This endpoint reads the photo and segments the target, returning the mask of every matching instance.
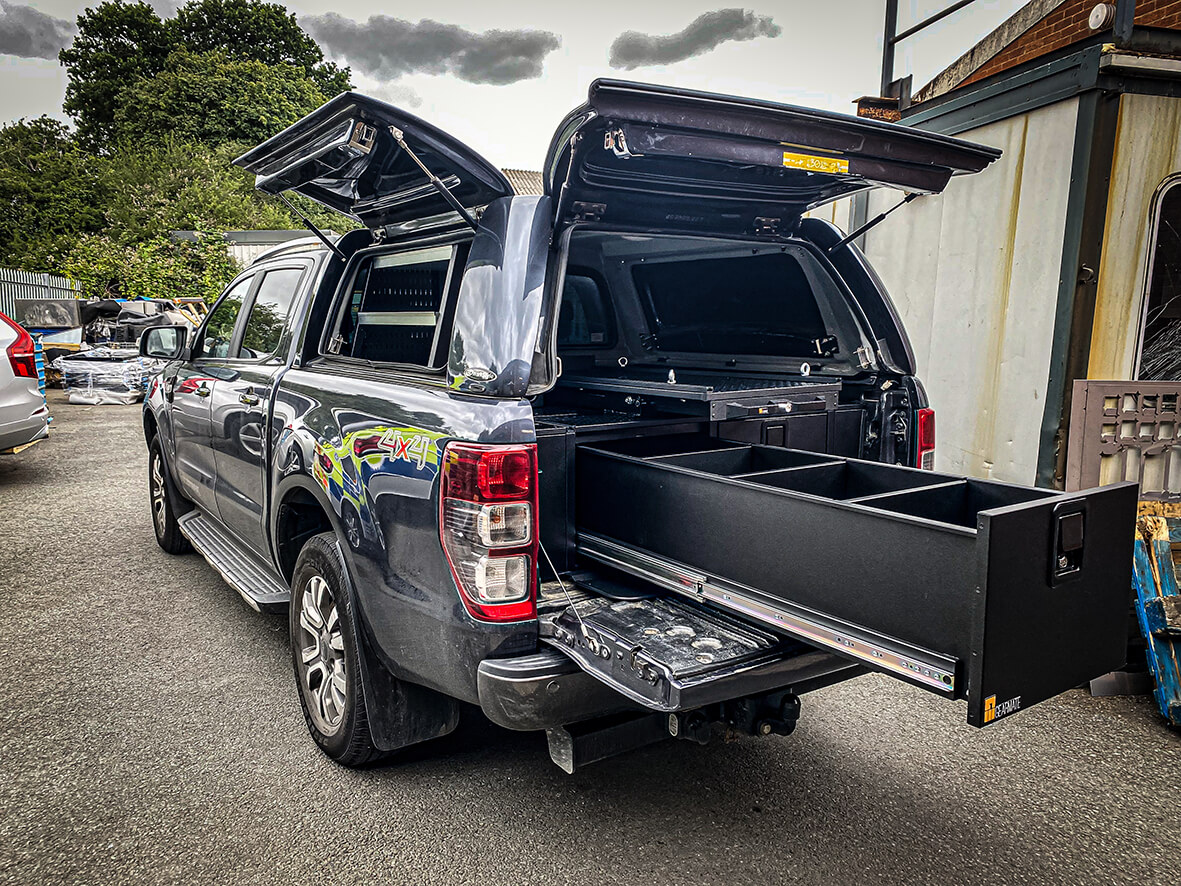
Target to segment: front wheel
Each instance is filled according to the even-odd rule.
[[[157,435],[149,445],[149,492],[154,532],[159,546],[165,551],[171,554],[183,554],[191,551],[192,547],[181,531],[177,519],[178,515],[184,512],[184,504],[169,481],[162,446]]]
[[[359,673],[359,663],[352,620],[348,605],[345,570],[335,534],[330,532],[312,537],[302,549],[294,569],[290,613],[290,630],[293,664],[305,720],[312,738],[327,755],[340,764],[355,767],[374,761],[384,754],[373,744]]]

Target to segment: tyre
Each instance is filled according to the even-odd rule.
[[[180,497],[168,476],[162,446],[157,435],[149,445],[149,492],[153,526],[157,542],[164,551],[171,554],[184,554],[192,551],[191,545],[181,532],[177,518],[193,507]]]
[[[312,537],[301,550],[293,574],[290,613],[290,630],[293,665],[305,721],[313,739],[325,754],[341,765],[356,767],[375,761],[385,755],[373,744],[361,683],[356,635],[349,605],[347,576],[335,533],[328,532]]]

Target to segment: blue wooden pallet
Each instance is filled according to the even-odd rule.
[[[1147,663],[1155,681],[1155,696],[1162,714],[1175,726],[1181,726],[1181,601],[1173,555],[1174,543],[1181,551],[1181,514],[1172,517],[1171,513],[1176,506],[1142,503],[1141,515],[1138,519],[1133,582],[1137,597],[1136,612],[1142,634],[1146,642]],[[1145,515],[1146,510],[1155,511],[1158,515]]]
[[[40,334],[33,334],[35,364],[37,369],[40,392],[47,405],[46,394],[46,370],[42,337]],[[51,423],[53,419],[51,414],[47,419],[47,423]]]

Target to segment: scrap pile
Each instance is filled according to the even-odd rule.
[[[122,348],[99,347],[57,358],[52,365],[61,372],[63,384],[69,394],[69,403],[89,405],[135,403],[143,398],[148,378],[157,367],[157,361],[140,357],[137,352]]]

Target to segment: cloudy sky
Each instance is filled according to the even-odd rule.
[[[611,76],[763,98],[849,112],[853,98],[876,91],[879,78],[883,0],[759,0],[729,7],[724,0],[598,0],[585,6],[538,0],[493,3],[408,0],[385,7],[353,0],[301,0],[287,4],[332,57],[351,66],[358,89],[407,107],[464,140],[500,166],[539,169],[550,135],[564,113],[584,100],[587,86],[596,77]],[[71,39],[74,19],[85,3],[77,0],[0,0],[0,122],[47,113],[59,117],[66,80],[55,51]],[[913,72],[917,88],[1019,7],[1023,0],[980,0],[899,48],[897,76]],[[951,4],[949,0],[900,0],[900,30]],[[157,9],[168,10],[173,0],[152,0]]]

